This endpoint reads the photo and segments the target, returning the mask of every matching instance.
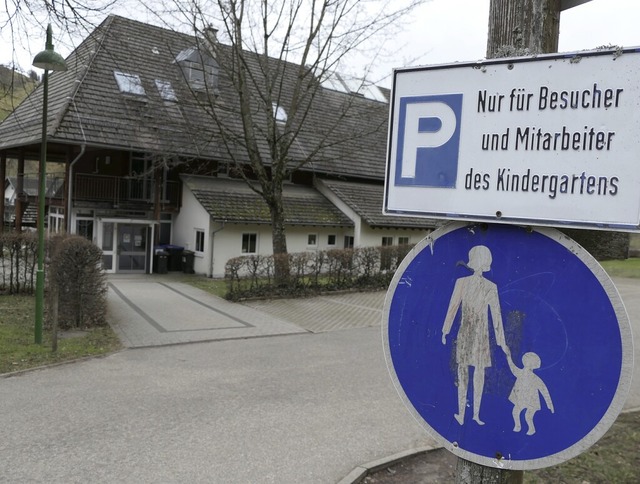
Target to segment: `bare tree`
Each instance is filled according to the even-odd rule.
[[[367,114],[363,112],[363,103],[354,102],[355,97],[342,96],[340,106],[332,106],[330,119],[319,119],[317,112],[330,101],[323,94],[322,84],[344,67],[344,58],[358,50],[368,48],[379,49],[384,36],[425,0],[388,1],[334,0],[264,0],[259,2],[243,0],[216,0],[211,4],[193,3],[183,9],[180,3],[175,3],[182,18],[189,22],[201,42],[201,51],[209,52],[221,74],[235,95],[237,105],[216,103],[216,93],[209,97],[212,101],[207,108],[227,155],[237,171],[265,201],[270,210],[274,256],[285,255],[287,251],[283,197],[283,184],[293,172],[307,165],[346,155],[356,140],[376,134],[356,121]],[[378,111],[377,135],[385,137],[386,115]],[[288,272],[285,257],[275,258],[282,261],[275,275],[282,279]],[[227,41],[220,43],[210,24],[221,26],[219,35]],[[365,87],[366,67],[355,90]],[[233,114],[237,119],[239,114],[240,123],[231,121]],[[370,59],[375,62],[375,51]]]

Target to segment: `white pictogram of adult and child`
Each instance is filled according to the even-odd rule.
[[[510,350],[506,343],[497,286],[482,275],[491,269],[492,257],[491,252],[486,246],[478,245],[470,249],[467,266],[474,274],[460,278],[456,281],[442,329],[442,344],[447,345],[447,337],[451,331],[456,314],[461,307],[460,326],[457,337],[456,359],[457,367],[458,412],[454,416],[460,426],[464,424],[469,386],[469,368],[473,366],[473,420],[480,425],[486,424],[480,419],[480,411],[485,381],[485,370],[492,365],[489,331],[489,312],[491,313],[492,325],[497,345],[503,350],[510,369],[516,380],[508,399],[514,406],[512,413],[514,424],[514,432],[521,432],[521,415],[524,410],[527,427],[527,435],[533,435],[536,431],[533,420],[536,412],[541,409],[540,396],[541,394],[549,410],[554,414],[554,407],[547,387],[540,377],[533,372],[541,366],[541,361],[537,353],[527,352],[522,357],[522,369],[514,363]]]

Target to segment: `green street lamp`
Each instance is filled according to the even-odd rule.
[[[63,58],[53,50],[51,24],[47,26],[45,50],[40,52],[34,57],[32,65],[38,68],[44,69],[43,80],[43,105],[41,150],[39,168],[39,179],[38,200],[39,204],[37,225],[38,239],[36,286],[35,331],[35,344],[42,344],[44,304],[44,287],[45,283],[44,274],[44,222],[46,187],[47,119],[48,89],[48,71],[66,71],[66,65]]]

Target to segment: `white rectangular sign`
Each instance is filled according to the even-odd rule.
[[[574,226],[627,231],[640,231],[640,49],[624,49],[509,59],[395,70],[392,94],[384,209],[386,214],[538,225]]]

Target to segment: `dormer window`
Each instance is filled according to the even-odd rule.
[[[139,76],[134,74],[124,73],[125,72],[114,71],[114,75],[120,92],[127,94],[131,94],[145,97],[146,93]]]
[[[176,58],[176,61],[181,68],[184,77],[192,89],[198,91],[202,91],[206,90],[217,91],[218,85],[219,66],[214,58],[208,54],[202,53],[195,48],[184,49]]]

